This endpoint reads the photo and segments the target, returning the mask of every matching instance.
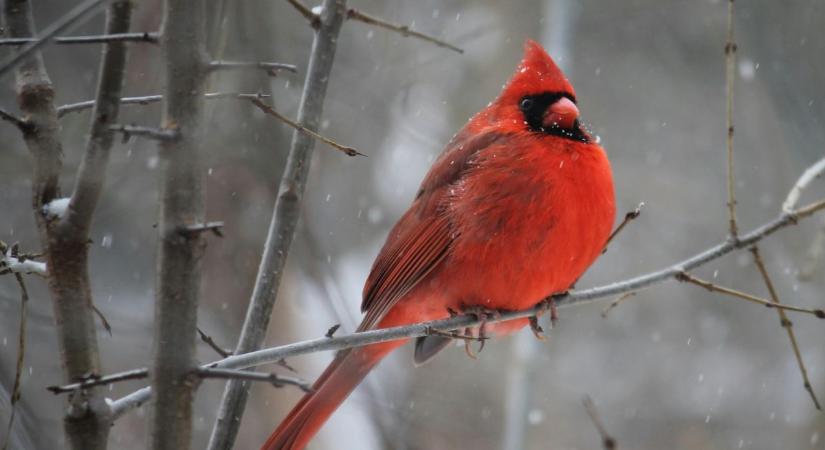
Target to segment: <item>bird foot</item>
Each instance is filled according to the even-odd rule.
[[[536,316],[530,316],[529,319],[529,323],[531,330],[536,338],[541,341],[545,341],[547,337],[543,334],[544,332],[543,328],[539,325],[538,320]]]
[[[471,359],[477,359],[477,354],[483,350],[485,343],[488,338],[486,328],[488,319],[497,319],[501,317],[501,313],[496,310],[477,305],[468,305],[461,308],[460,313],[474,316],[482,322],[478,325],[477,339],[465,339],[465,352]],[[473,351],[471,344],[471,340],[476,340],[481,342],[477,351]],[[473,336],[472,328],[466,328],[464,331],[465,336]]]

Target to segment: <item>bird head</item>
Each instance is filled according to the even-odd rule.
[[[527,40],[523,57],[515,72],[498,97],[482,114],[486,119],[481,122],[493,123],[510,131],[525,131],[548,134],[588,142],[589,137],[579,124],[579,112],[576,102],[575,92],[569,81],[540,44],[532,40]]]

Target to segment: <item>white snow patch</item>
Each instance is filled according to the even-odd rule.
[[[59,219],[65,216],[67,210],[70,202],[70,198],[60,198],[54,200],[43,206],[43,214],[50,218],[54,218]]]
[[[0,267],[4,266],[16,273],[35,273],[45,275],[47,271],[46,268],[46,263],[30,260],[21,261],[21,260],[11,255],[11,248],[0,258]]]

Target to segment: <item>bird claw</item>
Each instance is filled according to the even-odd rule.
[[[543,328],[539,325],[538,320],[536,316],[529,317],[529,322],[531,330],[536,338],[541,341],[544,341],[548,338],[543,334],[544,332]]]
[[[501,313],[499,311],[487,308],[477,305],[463,306],[460,311],[463,314],[475,316],[481,322],[478,327],[478,334],[476,339],[481,343],[477,351],[473,351],[471,344],[472,339],[465,339],[465,352],[471,359],[477,359],[477,354],[482,351],[488,338],[487,333],[487,321],[490,319],[497,319],[501,317]],[[471,337],[473,334],[471,329],[467,328],[464,332],[465,336]],[[452,314],[454,310],[448,309]]]

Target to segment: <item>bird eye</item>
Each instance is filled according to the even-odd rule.
[[[519,106],[520,110],[524,112],[528,111],[532,108],[534,104],[534,100],[530,98],[523,98],[520,102]]]

